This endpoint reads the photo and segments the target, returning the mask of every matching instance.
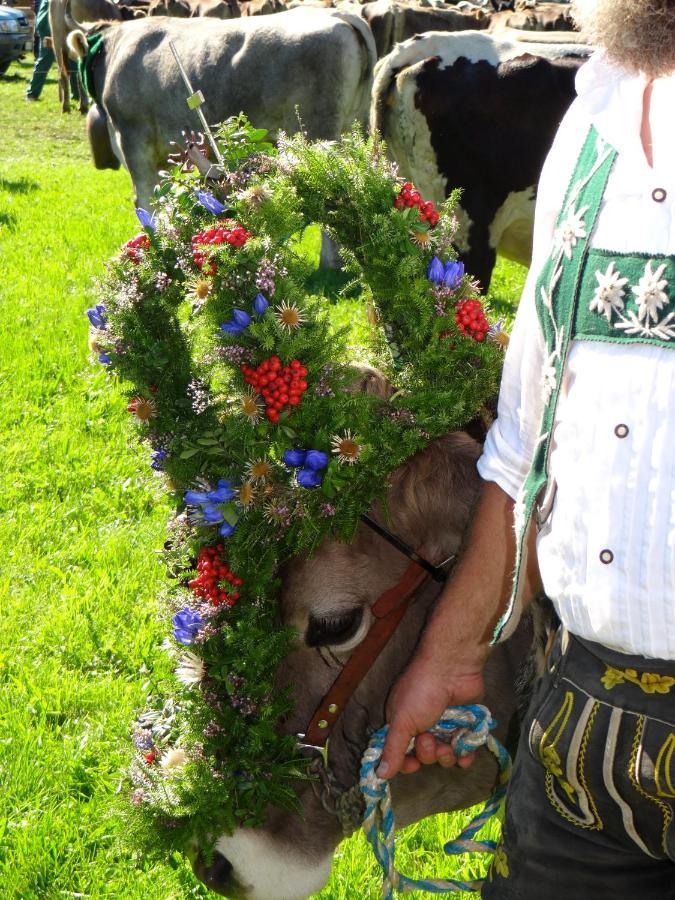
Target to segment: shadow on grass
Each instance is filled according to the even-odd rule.
[[[344,290],[353,280],[353,276],[337,270],[319,268],[310,275],[306,284],[307,291],[313,294],[322,295],[333,303],[358,296],[358,290]]]
[[[14,216],[10,214],[0,212],[0,229],[4,227],[9,230],[13,230],[16,220]]]
[[[0,178],[0,190],[4,190],[12,194],[25,194],[39,189],[40,185],[36,182],[32,181],[27,178],[20,178],[16,180],[12,180]]]

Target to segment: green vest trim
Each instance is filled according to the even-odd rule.
[[[87,37],[88,49],[86,55],[78,61],[78,68],[81,81],[87,93],[97,102],[95,87],[95,82],[92,69],[94,61],[98,55],[103,50],[104,42],[104,37],[103,33],[98,33],[94,35]]]

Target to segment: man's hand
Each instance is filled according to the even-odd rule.
[[[456,764],[465,768],[473,762],[474,754],[457,759],[449,745],[438,741],[428,731],[440,718],[448,706],[463,705],[481,700],[483,693],[483,677],[479,667],[451,673],[440,672],[434,663],[418,658],[412,664],[393,688],[387,706],[387,716],[389,728],[381,763],[377,771],[378,777],[391,778],[400,771],[407,774],[417,771],[422,764],[438,763],[446,768]],[[415,756],[406,756],[408,746],[413,737]]]

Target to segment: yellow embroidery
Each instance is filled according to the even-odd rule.
[[[503,846],[499,846],[495,852],[493,864],[494,871],[504,879],[509,879],[510,873],[507,856]]]
[[[675,798],[675,786],[672,779],[673,765],[673,756],[675,752],[675,733],[671,733],[666,740],[660,749],[656,759],[654,776],[658,797]]]
[[[565,729],[573,709],[573,693],[567,690],[562,706],[542,736],[538,749],[540,761],[550,774],[556,779],[571,801],[573,801],[576,792],[569,782],[563,778],[563,771],[560,757],[555,747]],[[550,743],[546,743],[559,722],[560,726]]]
[[[638,752],[644,730],[645,720],[645,716],[639,716],[637,722],[629,764],[628,771],[629,778],[634,789],[644,798],[651,801],[658,806],[663,816],[663,828],[661,834],[661,845],[666,855],[668,855],[667,844],[667,836],[672,818],[672,814],[669,805],[648,793],[638,782],[636,773],[637,771],[636,763]]]
[[[675,683],[675,677],[645,672],[640,674],[634,669],[619,670],[611,666],[606,666],[606,671],[600,680],[606,689],[610,690],[619,684],[626,682],[632,683],[648,694],[668,694]]]

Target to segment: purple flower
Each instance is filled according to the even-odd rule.
[[[184,493],[184,502],[189,505],[196,506],[200,506],[209,502],[208,493],[206,492],[193,491],[189,490]]]
[[[269,304],[265,297],[260,293],[258,293],[255,298],[253,304],[254,310],[257,315],[263,315],[268,308]]]
[[[436,256],[434,256],[427,269],[427,278],[434,283],[441,283],[444,276],[444,266],[440,259]]]
[[[252,320],[250,315],[243,310],[234,308],[231,320],[219,326],[222,332],[236,335],[240,334],[250,325]]]
[[[213,196],[210,192],[204,191],[199,191],[197,194],[197,198],[201,205],[210,212],[215,215],[218,215],[225,211],[225,206]]]
[[[464,276],[464,263],[462,262],[448,261],[445,265],[442,280],[444,286],[450,289],[456,288]]]
[[[305,463],[306,451],[299,449],[289,450],[284,452],[284,463],[290,467],[302,467]]]
[[[151,461],[150,465],[154,470],[159,471],[164,471],[163,461],[168,457],[168,452],[164,449],[156,449],[151,455]]]
[[[143,208],[137,207],[135,210],[137,216],[143,228],[145,228],[154,231],[156,227],[154,216]]]
[[[322,479],[322,475],[318,472],[312,469],[306,468],[301,468],[297,474],[297,480],[300,485],[305,488],[314,488],[320,486]]]
[[[202,625],[203,621],[200,615],[187,607],[182,610],[173,616],[172,621],[174,628],[174,636],[177,641],[186,645],[192,643],[196,637],[198,632]]]
[[[245,327],[239,325],[233,320],[228,321],[228,322],[221,324],[220,328],[221,332],[234,335],[240,335],[245,329]]]
[[[98,357],[99,362],[104,365],[108,365],[112,363],[112,358],[108,354],[104,353],[100,353]]]
[[[232,525],[225,520],[219,529],[219,534],[223,537],[227,538],[232,536],[236,529],[236,524]]]
[[[86,313],[92,326],[100,330],[107,330],[107,315],[105,306],[102,304],[97,304],[95,307],[88,309]]]
[[[314,450],[309,450],[306,454],[305,462],[304,463],[305,467],[311,470],[318,471],[324,469],[328,464],[328,455],[322,451]]]
[[[222,503],[231,500],[235,497],[235,491],[231,488],[230,483],[227,479],[219,479],[218,481],[216,490],[207,492],[205,496],[212,503]]]

